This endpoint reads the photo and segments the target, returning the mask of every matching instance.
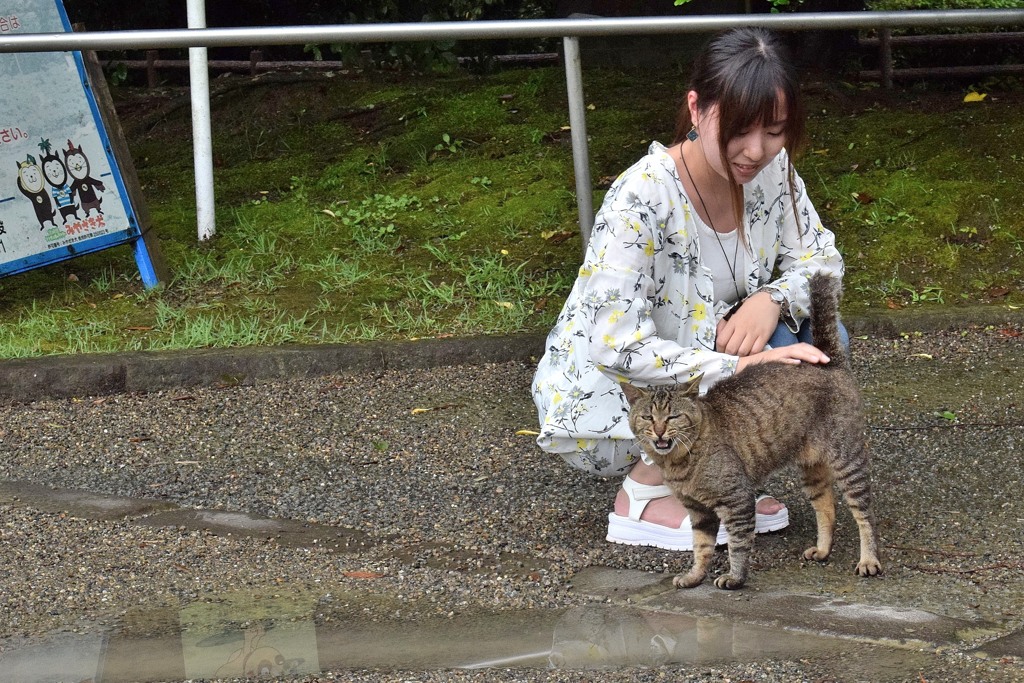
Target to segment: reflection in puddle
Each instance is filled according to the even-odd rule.
[[[845,641],[704,618],[601,604],[564,610],[539,610],[463,615],[415,621],[377,622],[363,615],[361,603],[321,620],[324,602],[312,597],[260,597],[241,593],[187,606],[174,614],[139,613],[126,615],[124,630],[98,635],[64,634],[32,643],[0,643],[0,671],[22,683],[153,681],[220,678],[276,678],[357,669],[421,669],[515,667],[581,669],[738,662],[780,657],[812,657],[857,647]]]
[[[89,636],[74,634],[58,634],[43,641],[29,644],[9,643],[0,643],[0,671],[5,681],[22,681],[26,683],[56,683],[100,680],[98,674],[101,667],[105,639],[102,634]]]
[[[292,599],[272,598],[268,600],[247,599],[242,605],[231,599],[215,604],[197,603],[182,610],[180,616],[182,627],[181,641],[185,675],[187,679],[251,677],[256,678],[316,673],[320,672],[317,650],[316,629],[312,619],[312,600],[304,605]]]

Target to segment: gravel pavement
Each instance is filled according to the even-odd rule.
[[[537,429],[529,388],[539,340],[525,337],[474,356],[453,342],[454,357],[411,363],[411,351],[322,374],[277,371],[206,381],[165,381],[151,391],[99,392],[0,404],[0,586],[0,670],[27,672],[64,657],[105,670],[96,680],[234,679],[229,667],[214,676],[188,663],[212,638],[187,639],[190,627],[233,624],[236,640],[218,645],[241,652],[270,629],[293,636],[292,650],[307,649],[290,680],[413,681],[1024,681],[1024,546],[1020,451],[1024,441],[1024,340],[1019,323],[893,335],[869,334],[853,340],[854,363],[868,403],[884,576],[870,581],[854,577],[855,529],[848,512],[840,510],[835,553],[825,565],[798,559],[813,534],[813,515],[789,469],[775,476],[769,489],[790,504],[791,527],[757,539],[751,583],[741,592],[670,590],[666,582],[688,565],[688,554],[609,544],[602,539],[617,481],[588,478],[537,449],[528,431]],[[62,395],[59,361],[41,358],[31,371]],[[0,363],[6,397],[34,362]],[[223,363],[231,354],[177,354],[178,362],[201,374],[204,362]],[[634,658],[628,639],[663,648],[651,658]],[[474,654],[505,652],[506,659],[473,660]]]

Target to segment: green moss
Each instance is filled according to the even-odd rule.
[[[252,83],[214,97],[217,236],[197,245],[188,109],[174,110],[152,129],[134,131],[130,141],[156,234],[175,278],[166,289],[144,293],[128,247],[120,247],[0,281],[0,316],[19,325],[6,325],[5,355],[112,349],[320,341],[544,330],[550,326],[575,275],[582,250],[579,237],[564,74],[560,67],[503,71],[486,76],[377,74],[359,78],[316,77],[274,84]],[[836,85],[809,92],[810,145],[797,164],[825,224],[835,232],[848,266],[845,306],[852,312],[889,307],[949,306],[986,301],[1023,305],[1024,209],[1018,190],[1024,183],[1024,154],[1021,150],[1020,91],[1009,89],[974,105],[941,88],[896,94]],[[652,140],[671,142],[681,90],[672,73],[628,72],[601,69],[584,74],[595,207],[612,179],[643,154]]]

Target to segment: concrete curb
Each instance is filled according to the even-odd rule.
[[[544,352],[545,333],[337,345],[257,347],[157,352],[137,352],[45,357],[0,361],[0,400],[22,401],[156,391],[173,388],[242,384],[335,374],[378,372],[397,369],[423,369],[443,366],[513,362],[536,362]],[[929,332],[1024,323],[1024,311],[1001,307],[977,306],[967,310],[919,311],[888,311],[843,319],[851,335],[896,336],[904,332]]]
[[[441,339],[344,345],[258,347],[165,352],[135,352],[115,354],[93,354],[17,359],[0,362],[0,399],[18,401],[156,391],[164,389],[198,386],[253,384],[258,382],[336,374],[378,372],[399,369],[418,369],[451,365],[497,363],[517,361],[536,362],[543,350],[544,335],[515,335],[511,336]]]

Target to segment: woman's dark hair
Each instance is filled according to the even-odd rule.
[[[718,104],[719,124],[718,137],[722,158],[726,158],[727,143],[754,124],[769,125],[776,122],[780,103],[785,105],[786,117],[784,132],[786,148],[792,155],[803,146],[805,134],[805,114],[797,74],[787,50],[776,34],[763,28],[745,27],[723,32],[711,39],[694,60],[689,88],[697,93],[698,110],[703,112]],[[681,142],[692,125],[685,101],[678,115],[675,143]],[[791,163],[788,172],[792,192],[793,171]],[[741,193],[737,212],[742,209]],[[725,166],[732,179],[730,167]]]

